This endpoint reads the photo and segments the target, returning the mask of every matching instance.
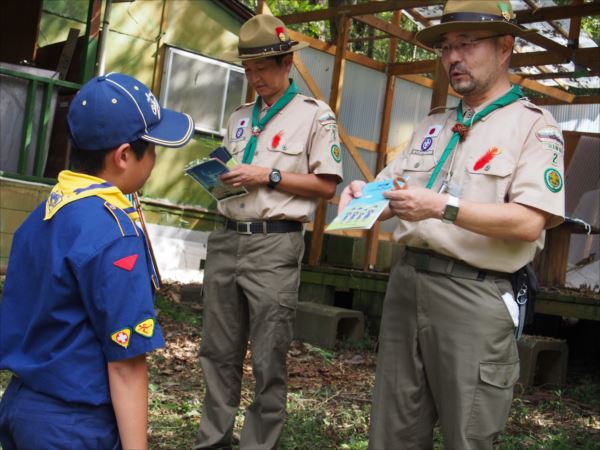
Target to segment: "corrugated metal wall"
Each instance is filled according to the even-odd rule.
[[[551,112],[554,117],[563,131],[572,131],[596,133],[600,133],[600,104],[586,104],[584,105],[552,105],[544,106],[544,108]]]

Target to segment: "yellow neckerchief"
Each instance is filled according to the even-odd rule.
[[[138,219],[138,214],[134,208],[119,188],[104,180],[90,175],[64,170],[59,173],[58,178],[58,182],[52,190],[46,202],[45,215],[44,220],[49,220],[64,206],[75,201],[92,196],[96,196],[125,211],[133,221]]]

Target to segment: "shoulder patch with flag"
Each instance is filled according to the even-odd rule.
[[[153,318],[148,318],[139,323],[134,327],[134,331],[139,334],[145,337],[149,338],[153,336],[155,322]]]
[[[113,262],[113,265],[124,270],[129,271],[133,270],[134,267],[139,256],[138,254],[135,254],[125,257]]]
[[[111,340],[117,344],[124,348],[128,348],[130,341],[131,331],[128,327],[123,329],[119,330],[111,334]]]

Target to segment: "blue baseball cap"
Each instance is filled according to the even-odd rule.
[[[114,148],[122,144],[134,142],[139,139],[167,147],[181,147],[191,140],[194,129],[193,119],[187,114],[178,112],[161,107],[153,94],[144,84],[132,77],[121,73],[110,73],[105,75],[96,77],[84,84],[71,103],[67,117],[70,137],[74,146],[83,150],[100,150]]]

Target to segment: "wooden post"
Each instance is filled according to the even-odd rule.
[[[339,20],[338,37],[336,45],[336,54],[334,64],[329,102],[331,108],[337,117],[339,112],[341,102],[344,72],[345,66],[345,55],[349,31],[350,19],[344,15],[340,15]],[[308,260],[309,265],[318,265],[321,257],[327,202],[323,199],[321,199],[315,213],[315,217]]]
[[[449,83],[448,76],[445,70],[441,61],[441,58],[437,58],[435,64],[434,79],[434,83],[432,93],[430,108],[431,109],[442,106],[445,107],[447,102]]]
[[[383,168],[386,162],[386,155],[388,144],[391,110],[392,110],[396,77],[393,75],[388,75],[386,85],[383,114],[377,151],[376,169],[375,174],[379,173]],[[371,270],[375,267],[377,256],[379,238],[380,224],[378,220],[368,232],[365,258],[363,266],[363,270]],[[394,63],[396,58],[397,48],[397,37],[390,39],[388,55],[388,63]],[[400,21],[400,12],[395,10],[393,18],[393,24],[399,27]]]

